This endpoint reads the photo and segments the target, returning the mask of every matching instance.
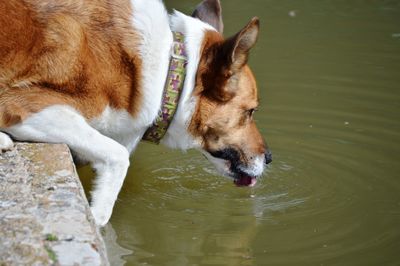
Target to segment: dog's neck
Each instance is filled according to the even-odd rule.
[[[177,31],[182,32],[185,36],[185,42],[188,60],[187,71],[186,77],[182,93],[175,116],[164,137],[160,142],[169,147],[185,150],[192,148],[196,148],[200,147],[200,142],[194,139],[188,131],[188,128],[195,110],[196,104],[196,98],[193,94],[196,80],[196,75],[201,55],[201,50],[205,32],[210,30],[214,30],[212,27],[196,19],[187,16],[179,12],[175,11],[170,17],[170,26],[172,31]]]
[[[143,57],[141,88],[143,96],[141,111],[135,119],[135,124],[139,132],[144,127],[148,128],[152,125],[161,110],[162,96],[167,75],[173,42],[172,31],[180,32],[184,34],[188,62],[186,72],[186,77],[184,85],[175,115],[166,133],[161,141],[166,146],[185,150],[199,147],[200,143],[193,138],[188,131],[188,128],[196,106],[196,98],[192,95],[195,85],[197,69],[200,61],[202,45],[204,37],[206,31],[214,30],[211,26],[193,18],[176,11],[169,16],[162,2],[158,0],[130,0],[135,8],[133,14],[133,23],[135,28],[141,36],[142,41],[138,48]]]
[[[183,87],[186,75],[187,57],[184,39],[184,35],[182,33],[173,31],[174,41],[171,50],[171,55],[169,68],[167,78],[165,84],[160,111],[158,116],[151,127],[148,128],[142,139],[148,141],[158,144],[164,136],[174,117]]]

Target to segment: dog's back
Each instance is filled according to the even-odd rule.
[[[0,98],[3,117],[0,121],[0,126],[9,126],[22,120],[27,116],[51,105],[58,104],[67,104],[77,109],[88,119],[95,117],[108,105],[113,107],[127,110],[133,115],[137,109],[137,103],[140,99],[138,91],[138,70],[141,64],[140,57],[135,55],[137,37],[130,24],[131,11],[129,1],[121,0],[117,5],[105,0],[96,1],[64,0],[36,1],[9,0],[0,2]],[[12,114],[8,110],[13,109]]]

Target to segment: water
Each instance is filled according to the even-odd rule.
[[[400,265],[400,46],[400,1],[344,0],[253,1],[223,0],[224,18],[227,35],[233,34],[256,15],[262,20],[261,37],[249,62],[257,77],[262,105],[256,116],[259,127],[272,149],[274,160],[265,177],[255,188],[237,188],[228,180],[216,175],[211,165],[197,152],[182,153],[143,143],[134,156],[133,163],[116,206],[110,225],[105,229],[112,258],[116,265],[124,260],[127,265]],[[167,1],[167,6],[190,13],[198,1],[176,1]]]

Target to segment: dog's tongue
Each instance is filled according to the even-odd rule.
[[[237,186],[244,187],[244,186],[253,187],[257,182],[256,178],[254,177],[246,176],[242,176],[242,177],[235,179],[234,182]]]

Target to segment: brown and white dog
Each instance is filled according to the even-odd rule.
[[[253,120],[253,114],[258,104],[256,83],[247,61],[249,51],[256,42],[259,30],[259,20],[254,18],[232,38],[224,39],[220,4],[218,0],[204,0],[190,17],[176,11],[169,16],[161,0],[8,0],[0,3],[0,151],[10,149],[13,145],[10,136],[16,140],[59,143],[66,143],[80,160],[91,163],[97,174],[92,197],[91,207],[96,223],[101,226],[107,224],[130,163],[129,157],[157,116],[159,111],[170,59],[173,40],[171,30],[184,33],[188,57],[187,74],[179,104],[174,118],[162,142],[169,147],[183,149],[195,148],[201,150],[223,175],[232,177],[237,185],[253,185],[257,177],[262,175],[265,165],[271,161],[271,156]]]

